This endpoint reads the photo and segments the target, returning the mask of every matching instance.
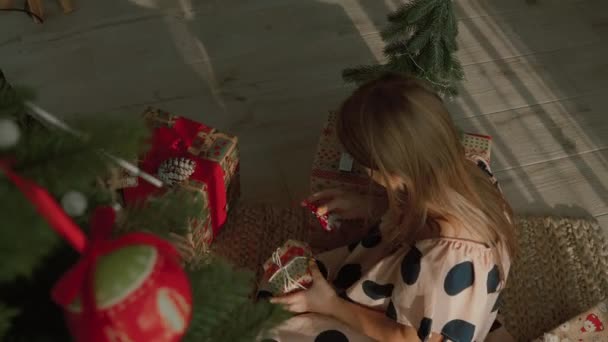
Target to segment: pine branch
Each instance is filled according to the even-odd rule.
[[[356,68],[350,68],[343,71],[343,77],[345,81],[358,83],[373,79],[386,72],[394,72],[412,75],[429,81],[440,95],[453,96],[457,91],[456,83],[463,78],[462,67],[454,55],[458,48],[456,41],[458,29],[451,0],[414,0],[388,15],[390,25],[380,33],[387,44],[384,49],[384,53],[389,62],[384,65],[363,66]]]
[[[136,204],[130,205],[123,209],[122,217],[117,226],[117,230],[125,232],[132,231],[145,230],[167,238],[169,231],[180,233],[186,231],[191,218],[202,217],[207,215],[207,208],[203,198],[202,194],[178,188],[159,196],[154,196],[147,199],[145,205],[141,204]]]
[[[238,271],[219,259],[215,259],[213,262],[192,273],[190,277],[193,291],[194,314],[188,332],[184,338],[184,342],[195,341],[250,341],[290,316],[277,306],[266,303],[254,303],[249,297],[253,288],[253,274],[246,271]]]
[[[0,340],[2,340],[10,328],[12,319],[17,315],[19,311],[15,309],[9,307],[2,303],[0,303]]]
[[[362,66],[355,68],[350,68],[344,70],[342,75],[345,81],[350,82],[360,83],[371,80],[378,77],[387,71],[384,65],[373,65],[371,66]]]
[[[20,192],[11,184],[5,181],[0,183],[0,196],[3,200],[0,206],[0,215],[3,219],[3,228],[0,234],[0,258],[8,262],[0,262],[0,282],[2,283],[13,280],[20,276],[30,277],[35,267],[39,264],[41,259],[49,254],[59,241],[57,234],[46,224]]]
[[[432,15],[433,10],[440,6],[442,2],[447,0],[416,0],[414,6],[407,13],[404,20],[405,21],[413,25],[416,24],[421,20]]]

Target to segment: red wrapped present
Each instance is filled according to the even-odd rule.
[[[182,117],[172,115],[166,112],[149,108],[144,112],[144,117],[153,130],[149,151],[139,160],[139,167],[147,173],[155,175],[162,180],[165,186],[160,189],[139,178],[134,186],[123,188],[123,196],[126,204],[144,201],[151,195],[156,195],[168,188],[174,186],[179,186],[206,192],[208,204],[208,213],[204,213],[210,218],[211,234],[202,234],[209,244],[219,232],[226,220],[229,209],[240,195],[239,163],[237,138],[218,131],[201,123]],[[200,217],[196,219],[196,226],[204,226],[205,219]]]
[[[339,216],[335,214],[330,214],[326,213],[321,215],[317,213],[318,206],[311,202],[307,200],[303,201],[304,206],[308,208],[311,212],[317,219],[323,229],[329,232],[333,231],[341,226],[341,222]]]
[[[312,258],[312,252],[307,244],[293,240],[288,240],[273,253],[272,257],[267,260],[263,266],[264,274],[263,279],[266,289],[276,296],[308,288],[312,283],[312,276],[309,265]]]

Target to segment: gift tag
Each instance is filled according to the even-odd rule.
[[[340,227],[340,219],[338,215],[332,214],[327,214],[321,215],[317,214],[318,207],[314,204],[308,201],[303,201],[305,205],[319,221],[323,229],[329,232]]]
[[[349,154],[345,152],[341,154],[339,165],[339,169],[340,171],[351,172],[353,168],[353,164],[354,160],[352,156]]]

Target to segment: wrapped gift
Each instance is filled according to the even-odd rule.
[[[311,202],[307,200],[303,201],[303,205],[310,210],[312,215],[316,218],[323,229],[329,232],[333,231],[341,226],[340,218],[338,215],[325,213],[325,214],[317,214],[318,206]]]
[[[571,342],[586,341],[608,341],[608,301],[604,301],[599,303],[592,308],[574,317],[535,340],[534,342],[562,342],[567,341]]]
[[[312,258],[312,252],[307,244],[293,240],[288,240],[274,252],[272,256],[264,263],[263,268],[264,273],[263,280],[268,290],[274,295],[281,295],[308,288],[312,283],[312,276],[309,265]]]
[[[364,167],[355,162],[349,154],[345,152],[338,138],[335,130],[336,118],[335,113],[330,112],[327,121],[323,127],[313,165],[311,175],[311,191],[314,193],[326,189],[339,187],[362,193],[367,193],[371,190],[381,192],[382,190],[372,183]]]
[[[330,111],[327,121],[323,127],[313,165],[311,176],[311,191],[314,193],[325,189],[338,187],[362,193],[383,193],[383,190],[376,185],[372,183],[364,167],[355,162],[344,150],[339,140],[335,130],[336,122],[336,114]],[[462,143],[465,150],[465,156],[470,159],[477,161],[480,157],[488,166],[490,162],[491,146],[491,137],[477,134],[464,133],[462,137]]]
[[[138,164],[143,171],[156,176],[163,181],[164,186],[160,189],[141,179],[127,181],[131,185],[122,189],[124,200],[127,204],[146,200],[150,195],[155,195],[171,187],[185,187],[194,191],[204,192],[207,205],[200,217],[192,218],[193,225],[189,239],[203,238],[204,241],[191,241],[190,245],[210,244],[225,222],[230,208],[240,195],[238,141],[236,137],[219,132],[212,128],[189,119],[172,115],[166,112],[148,108],[143,116],[153,131],[149,151],[141,157]]]
[[[488,164],[490,164],[491,150],[491,143],[492,139],[490,136],[468,133],[464,133],[462,137],[462,142],[465,152],[465,156],[470,159],[474,159],[476,157],[480,157]]]

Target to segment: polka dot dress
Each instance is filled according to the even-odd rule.
[[[419,338],[423,341],[433,334],[440,334],[446,341],[462,342],[483,341],[495,321],[498,307],[497,300],[505,282],[500,277],[499,264],[509,267],[509,260],[498,261],[493,249],[479,243],[461,239],[441,238],[421,240],[411,247],[405,247],[387,255],[387,243],[382,237],[395,226],[386,216],[380,225],[371,228],[367,236],[357,243],[330,251],[317,256],[317,263],[321,272],[343,298],[382,312],[389,318],[399,323],[413,327],[417,330]],[[271,338],[277,341],[373,341],[337,320],[317,314],[304,314],[292,318],[276,330]]]

